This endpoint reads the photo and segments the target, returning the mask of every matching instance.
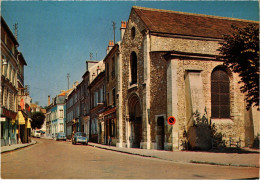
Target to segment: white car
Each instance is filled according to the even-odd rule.
[[[34,137],[40,138],[41,134],[41,131],[37,130],[35,131],[34,132]]]

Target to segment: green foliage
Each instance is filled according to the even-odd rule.
[[[247,110],[252,106],[257,106],[259,109],[259,25],[251,24],[244,28],[239,28],[235,26],[231,26],[233,30],[231,35],[224,35],[224,42],[220,44],[223,46],[219,50],[222,58],[224,59],[224,65],[228,66],[232,71],[238,73],[241,80],[238,82],[243,84],[240,89],[242,93],[246,93],[246,98],[245,98],[247,105]]]
[[[210,132],[211,140],[211,145],[212,149],[223,149],[227,146],[225,144],[225,140],[223,140],[223,138],[225,135],[219,132],[218,133],[214,123],[213,124],[209,123],[207,116],[207,112],[205,107],[205,111],[203,116],[201,118],[201,116],[197,109],[193,114],[194,122],[193,127],[206,129]],[[182,136],[186,138],[185,139],[181,141],[181,145],[183,148],[183,150],[192,150],[187,139],[188,134],[185,129]],[[202,139],[198,139],[199,142]]]
[[[31,125],[32,129],[36,129],[36,128],[40,129],[41,128],[43,124],[45,119],[45,115],[41,112],[33,112],[31,117],[32,121]]]

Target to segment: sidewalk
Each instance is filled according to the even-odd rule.
[[[204,164],[217,165],[228,166],[251,167],[255,167],[259,168],[259,152],[258,150],[254,151],[248,151],[240,153],[233,153],[211,152],[207,152],[181,151],[177,151],[171,152],[173,151],[151,150],[144,149],[128,148],[119,148],[119,147],[103,145],[95,143],[89,142],[89,145],[95,147],[104,149],[109,150],[125,153],[142,156],[145,157],[150,157],[165,160],[181,163],[193,163]]]
[[[16,144],[8,146],[2,146],[1,149],[1,154],[7,152],[15,150],[29,146],[38,143],[35,141],[33,139],[31,143],[20,144]]]

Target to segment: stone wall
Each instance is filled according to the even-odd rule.
[[[150,91],[151,96],[150,97],[151,105],[150,109],[151,135],[151,139],[152,143],[156,143],[156,139],[157,131],[156,133],[157,127],[157,119],[156,119],[158,115],[165,115],[166,118],[167,110],[167,70],[166,72],[167,67],[167,63],[163,56],[166,52],[159,52],[157,53],[152,53],[150,54],[151,62],[151,73],[150,71],[151,77]],[[166,126],[166,119],[165,117],[165,123],[164,123]]]
[[[123,143],[129,143],[129,138],[127,134],[129,130],[126,126],[129,126],[128,99],[132,94],[136,94],[139,98],[143,114],[142,115],[143,124],[142,129],[142,142],[148,142],[151,140],[150,145],[144,145],[142,148],[150,147],[158,150],[158,129],[157,120],[158,116],[165,116],[164,124],[165,128],[165,149],[170,149],[174,146],[182,149],[182,142],[186,140],[184,136],[184,131],[188,131],[188,123],[190,116],[188,110],[189,101],[187,101],[187,94],[190,93],[187,89],[187,83],[184,82],[187,77],[187,73],[193,71],[199,72],[201,84],[200,90],[204,97],[203,103],[205,107],[206,113],[209,123],[215,123],[218,132],[223,133],[224,139],[227,143],[230,137],[235,141],[241,140],[241,145],[244,146],[246,138],[246,127],[249,122],[251,115],[246,115],[244,96],[240,91],[239,79],[238,74],[235,74],[228,70],[230,82],[230,118],[226,119],[211,119],[211,74],[216,67],[223,65],[223,62],[213,59],[212,56],[220,54],[217,50],[220,46],[218,41],[214,39],[210,39],[179,37],[169,37],[150,34],[138,16],[132,11],[130,15],[122,43],[121,49],[122,65],[122,93],[122,108],[123,120],[122,118]],[[137,85],[130,85],[130,56],[133,51],[137,54]],[[200,58],[187,55],[181,58],[177,57],[166,60],[163,55],[170,51],[178,51],[186,53],[194,53],[199,54]],[[168,116],[173,114],[173,108],[169,112],[169,101],[173,107],[173,101],[175,101],[174,109],[177,113],[175,116],[178,122],[173,126],[169,126],[167,123]],[[168,70],[172,71],[174,65],[176,75],[174,78],[174,89],[170,89],[167,85],[169,79]],[[135,26],[135,37],[131,38],[131,28]],[[169,93],[172,97],[177,97],[177,103],[175,99],[168,101]],[[251,117],[256,117],[259,112],[253,111]],[[259,128],[253,123],[254,130],[259,132]],[[174,61],[170,67],[168,61]],[[150,114],[146,112],[150,107]],[[250,122],[256,122],[254,118]],[[174,96],[171,91],[175,91]],[[211,58],[208,58],[210,54]]]
[[[121,53],[122,57],[122,80],[123,78],[122,85],[122,100],[123,108],[122,106],[123,122],[123,142],[126,143],[128,139],[126,136],[127,127],[126,129],[128,114],[128,99],[131,94],[134,93],[138,95],[141,105],[143,102],[143,87],[142,83],[144,82],[143,71],[144,67],[143,62],[144,57],[143,50],[143,36],[142,31],[144,30],[144,26],[138,16],[137,17],[135,13],[132,13],[128,21],[126,30],[124,34],[124,37],[122,41],[122,49]],[[137,85],[136,87],[130,86],[130,56],[133,51],[136,53],[137,57]],[[135,35],[134,39],[132,39],[131,34],[131,28],[135,26]],[[143,130],[143,135],[145,135],[145,128],[146,127],[142,126]]]

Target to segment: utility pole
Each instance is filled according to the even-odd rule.
[[[68,86],[68,90],[70,86],[69,81],[70,74],[68,72],[67,74]]]
[[[114,34],[114,45],[116,43],[115,40],[115,34],[116,24],[113,20],[112,23]]]
[[[14,26],[15,36],[16,40],[18,37],[18,23],[16,23],[12,26]]]

